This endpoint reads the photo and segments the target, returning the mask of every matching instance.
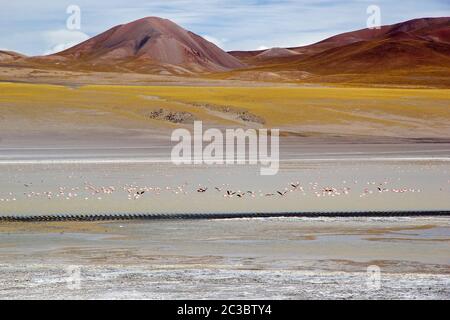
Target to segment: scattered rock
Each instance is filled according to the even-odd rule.
[[[146,117],[157,120],[161,120],[170,122],[175,123],[192,123],[195,119],[194,115],[188,112],[182,112],[172,111],[161,108],[148,113]]]
[[[241,120],[245,121],[246,122],[250,122],[262,124],[265,124],[265,120],[263,118],[250,113],[248,111],[244,111],[239,113],[238,113],[237,117]]]
[[[253,114],[246,110],[245,110],[231,106],[218,105],[201,103],[198,103],[193,106],[205,108],[213,111],[220,112],[232,115],[237,119],[245,122],[249,122],[261,124],[265,124],[265,119],[259,116]]]

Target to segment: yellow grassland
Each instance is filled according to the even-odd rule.
[[[79,113],[70,114],[69,110],[81,110],[103,113],[102,121],[116,120],[124,121],[124,119],[160,126],[169,126],[174,125],[163,121],[150,120],[144,116],[156,108],[164,108],[169,110],[190,112],[198,119],[213,123],[232,124],[234,120],[196,105],[205,104],[216,106],[226,106],[246,111],[265,119],[267,127],[293,128],[297,126],[314,125],[369,125],[381,126],[409,129],[431,128],[448,130],[450,118],[450,89],[412,89],[390,88],[312,87],[205,87],[177,86],[133,86],[89,85],[73,88],[64,86],[36,84],[0,83],[0,118],[7,115],[16,117],[41,118],[46,115],[57,120],[81,121],[89,118],[85,112],[81,117]]]

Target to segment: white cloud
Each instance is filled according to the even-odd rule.
[[[270,48],[264,45],[262,45],[258,47],[257,50],[266,50]]]
[[[227,39],[223,38],[222,39],[218,39],[212,36],[206,35],[202,35],[203,38],[221,48],[225,47],[224,46],[224,43],[227,42]]]
[[[62,51],[89,39],[89,36],[83,32],[72,30],[60,29],[62,30],[49,31],[44,33],[44,38],[47,44],[47,49],[44,54],[51,54],[56,53]]]
[[[198,34],[211,35],[208,39],[226,50],[253,50],[262,45],[270,47],[293,47],[313,43],[333,35],[366,27],[367,14],[366,9],[373,0],[193,0],[100,0],[96,1],[78,0],[74,2],[81,7],[81,26],[84,33],[91,35],[98,34],[114,26],[147,16],[158,16],[170,19],[184,28]],[[73,1],[65,0],[21,0],[19,1],[2,1],[2,10],[0,10],[0,24],[3,31],[0,35],[0,46],[31,55],[62,49],[88,38],[72,39],[62,39],[58,35],[54,35],[59,41],[46,41],[42,36],[50,30],[56,30],[65,28],[68,15],[65,8]],[[414,18],[423,17],[448,16],[450,11],[449,0],[431,0],[427,1],[407,0],[402,1],[378,0],[374,3],[382,8],[382,24],[390,24]],[[25,17],[24,8],[31,13]]]

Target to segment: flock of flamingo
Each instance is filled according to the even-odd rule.
[[[382,182],[370,181],[362,188],[358,185],[358,181],[356,180],[350,182],[342,181],[342,185],[338,187],[334,186],[324,186],[317,182],[310,182],[302,185],[299,181],[288,182],[285,187],[271,191],[239,189],[231,188],[229,184],[224,184],[212,186],[200,185],[191,185],[186,182],[177,186],[140,186],[136,184],[125,184],[120,187],[112,186],[98,186],[89,182],[85,182],[83,187],[74,187],[60,186],[52,191],[43,191],[39,192],[30,190],[25,192],[19,193],[8,192],[6,196],[0,197],[0,202],[12,202],[17,201],[22,194],[25,199],[72,200],[76,199],[88,201],[89,200],[102,200],[111,195],[116,194],[120,191],[124,192],[129,200],[135,201],[150,195],[158,196],[164,194],[168,194],[184,196],[209,194],[216,194],[224,198],[230,199],[234,198],[238,199],[263,197],[266,198],[284,198],[295,193],[305,196],[309,193],[318,198],[325,197],[334,197],[347,196],[353,192],[358,195],[358,189],[361,190],[358,197],[366,197],[377,194],[391,193],[395,194],[412,193],[419,193],[423,191],[417,188],[405,187],[390,188],[387,180]],[[33,189],[33,183],[24,184],[24,189]]]

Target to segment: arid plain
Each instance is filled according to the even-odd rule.
[[[89,137],[86,142],[106,140],[116,136],[119,140],[132,134],[135,143],[158,138],[169,142],[171,130],[177,127],[191,127],[194,120],[200,120],[209,127],[279,128],[283,137],[296,137],[299,143],[320,140],[324,143],[340,140],[357,142],[419,142],[424,141],[447,142],[450,135],[449,89],[374,88],[325,86],[319,85],[311,87],[299,86],[251,85],[235,87],[230,83],[226,86],[179,86],[76,85],[72,86],[43,84],[1,83],[0,114],[2,125],[1,137],[3,146],[19,143],[27,144],[50,145],[63,138],[82,144]]]

